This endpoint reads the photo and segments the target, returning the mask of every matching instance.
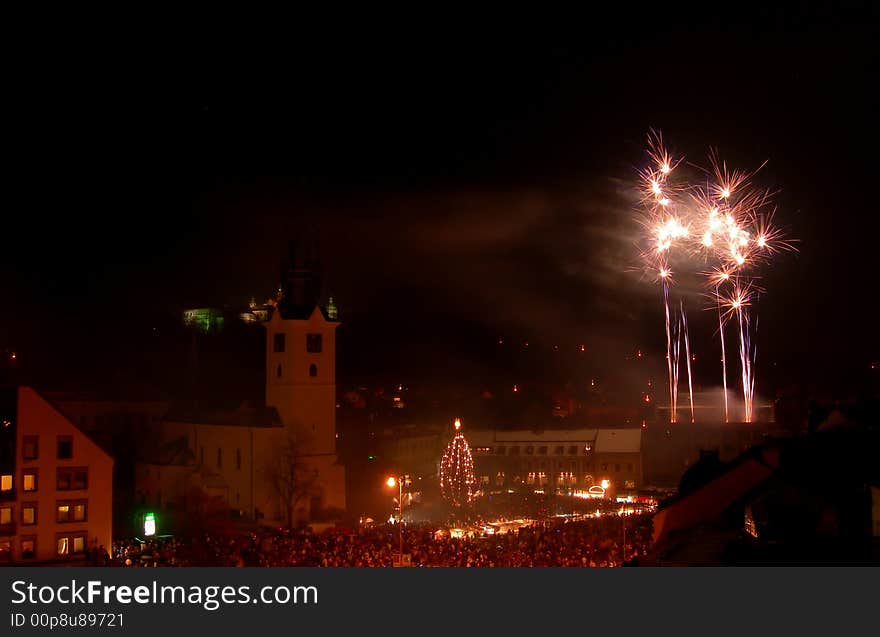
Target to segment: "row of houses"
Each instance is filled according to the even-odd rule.
[[[224,409],[184,408],[159,401],[99,400],[92,396],[40,393],[26,386],[3,391],[0,410],[0,560],[19,562],[45,562],[81,559],[93,550],[110,551],[113,538],[143,537],[145,515],[152,513],[149,532],[157,533],[156,519],[182,522],[204,515],[239,516],[258,523],[291,525],[340,514],[346,507],[344,466],[337,460],[335,410],[335,330],[338,324],[323,307],[301,301],[294,272],[284,299],[264,324],[266,353],[265,405]]]

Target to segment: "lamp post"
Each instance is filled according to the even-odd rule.
[[[403,488],[404,484],[410,484],[410,479],[408,475],[404,475],[398,477],[390,476],[386,481],[386,485],[390,488],[398,487],[398,506],[399,512],[398,519],[399,541],[399,555],[400,565],[403,566],[403,539],[402,535],[403,531]]]

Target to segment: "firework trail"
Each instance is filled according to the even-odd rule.
[[[744,404],[744,422],[748,423],[752,422],[753,395],[754,385],[754,378],[752,362],[752,350],[748,324],[748,315],[741,306],[737,311],[739,323],[740,339],[740,353],[742,369],[742,377]]]
[[[664,275],[663,289],[666,324],[667,350],[667,359],[670,399],[670,422],[673,423],[677,422],[677,396],[678,374],[678,366],[677,345],[673,349],[673,340],[672,335],[673,329],[670,315],[669,298],[669,286]]]
[[[724,332],[724,322],[721,311],[720,293],[717,286],[715,294],[717,304],[721,350],[722,373],[723,379],[724,405],[724,413],[725,423],[729,422],[729,411],[727,389],[727,377],[726,356]]]
[[[693,395],[693,389],[691,369],[691,359],[687,321],[683,300],[680,303],[680,311],[681,323],[684,334],[685,351],[687,359],[687,364],[688,382],[691,418],[691,423],[695,422]]]

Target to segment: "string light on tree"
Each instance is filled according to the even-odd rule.
[[[454,424],[455,430],[455,435],[446,448],[441,460],[440,471],[440,480],[441,492],[444,498],[455,507],[461,507],[471,504],[473,497],[473,485],[475,481],[473,460],[469,446],[461,430],[462,426],[460,419],[456,419]]]

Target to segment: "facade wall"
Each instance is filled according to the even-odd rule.
[[[192,466],[182,466],[138,463],[136,474],[136,499],[140,505],[185,507],[192,488],[200,488],[206,495],[219,498],[232,509],[239,510],[256,519],[276,519],[278,504],[269,486],[267,473],[274,459],[273,454],[283,441],[284,430],[280,428],[174,422],[163,423],[161,436],[167,443],[184,437],[195,459]]]
[[[16,428],[16,459],[14,481],[15,499],[0,501],[0,507],[11,507],[14,533],[10,534],[12,545],[12,559],[17,562],[76,559],[93,547],[103,546],[109,553],[112,545],[112,482],[113,460],[109,455],[34,390],[24,387],[19,389]],[[26,556],[23,547],[33,545],[33,557]],[[35,485],[24,484],[30,475],[36,475]],[[31,507],[34,512],[33,524],[29,518]],[[59,512],[59,506],[68,508]],[[58,521],[66,517],[70,521]]]
[[[649,426],[643,433],[643,470],[645,482],[654,486],[677,487],[683,473],[698,460],[702,450],[718,450],[721,462],[728,462],[752,446],[760,444],[768,438],[787,436],[785,431],[773,423],[735,423],[706,425],[679,424],[675,425],[661,425]]]

